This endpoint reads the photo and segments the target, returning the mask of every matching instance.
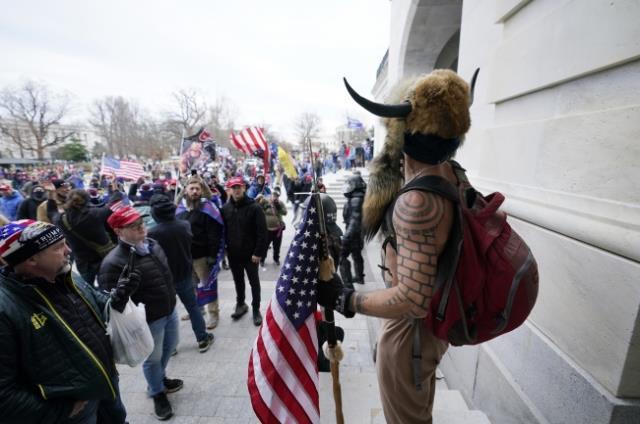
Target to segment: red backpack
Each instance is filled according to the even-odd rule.
[[[424,176],[411,181],[401,189],[397,196],[411,190],[418,190],[436,193],[455,203],[457,213],[445,248],[439,257],[438,271],[429,313],[422,322],[439,338],[447,341],[453,345],[471,345],[481,343],[517,328],[526,320],[536,301],[538,290],[538,275],[537,264],[528,246],[506,221],[507,215],[498,209],[505,199],[501,193],[493,193],[485,197],[471,186],[462,167],[456,161],[450,161],[459,182],[457,187],[443,178],[436,176]]]

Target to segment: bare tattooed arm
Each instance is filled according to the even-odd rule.
[[[427,313],[437,272],[438,244],[435,237],[442,232],[445,238],[449,229],[437,228],[443,219],[447,205],[443,198],[434,194],[417,191],[410,191],[398,197],[393,214],[393,223],[396,233],[398,250],[397,255],[397,271],[394,277],[394,286],[388,289],[365,293],[355,293],[352,297],[352,309],[359,313],[387,318],[395,318],[399,317],[416,318],[424,317]]]

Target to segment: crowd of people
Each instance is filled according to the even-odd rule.
[[[100,175],[97,168],[90,174],[72,167],[5,171],[0,200],[0,255],[4,264],[0,276],[1,303],[8,298],[14,305],[30,304],[18,313],[1,311],[13,320],[28,315],[28,338],[14,334],[16,327],[0,319],[0,333],[17,344],[0,349],[0,380],[6,383],[0,390],[0,407],[30,422],[87,422],[124,423],[126,412],[119,396],[117,375],[102,315],[107,300],[115,311],[122,311],[129,300],[145,305],[146,318],[155,346],[142,366],[149,396],[153,398],[155,415],[164,421],[174,414],[167,394],[182,389],[183,381],[166,376],[166,367],[177,346],[179,320],[190,320],[197,348],[204,354],[216,339],[212,331],[220,324],[216,287],[208,292],[220,269],[230,269],[236,291],[236,306],[230,318],[240,320],[251,308],[253,325],[262,324],[259,267],[264,267],[269,250],[274,264],[280,266],[282,240],[289,202],[293,210],[290,226],[296,224],[312,190],[313,173],[331,172],[345,164],[325,167],[320,156],[312,160],[306,158],[294,162],[296,176],[288,177],[276,160],[271,172],[264,173],[259,162],[225,157],[180,177],[173,165],[145,166],[149,176],[131,182],[113,175]],[[361,206],[350,203],[344,212],[348,238],[343,241],[341,229],[336,225],[337,209],[332,199],[324,193],[322,198],[333,204],[325,208],[331,239],[331,250],[345,275],[351,275],[347,258],[360,244],[354,217],[359,217]],[[53,349],[57,358],[65,352],[58,377],[43,365],[32,366]],[[365,183],[356,173],[350,182],[363,197]],[[356,262],[354,282],[363,282],[362,262]],[[176,309],[177,297],[185,307],[186,314],[179,318]],[[319,176],[316,187],[323,193],[327,190]],[[91,360],[72,361],[87,351]],[[45,338],[40,330],[45,327],[53,329]],[[251,291],[247,301],[245,274]],[[344,194],[350,198],[356,194],[350,189]],[[65,332],[64,339],[50,339]],[[18,350],[27,352],[26,356],[17,355]],[[31,390],[34,383],[40,393]],[[349,169],[357,164],[346,162]]]

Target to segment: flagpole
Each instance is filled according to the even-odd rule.
[[[325,350],[325,356],[329,359],[332,378],[334,399],[336,410],[336,420],[337,424],[344,424],[344,419],[342,409],[342,401],[339,370],[339,363],[344,355],[336,334],[334,312],[333,308],[325,307],[324,311],[325,321],[328,325],[327,338],[327,343],[328,349]],[[327,233],[325,220],[321,197],[318,187],[318,178],[313,162],[313,152],[311,143],[311,139],[307,137],[311,164],[311,170],[314,188],[311,195],[315,201],[319,222],[322,249],[321,250],[321,260],[325,260],[330,257],[328,247]]]
[[[178,169],[176,180],[176,192],[174,195],[174,201],[177,201],[182,190],[181,175],[182,148],[183,146],[185,135],[185,130],[183,127],[180,141],[179,146],[178,154],[179,158]]]

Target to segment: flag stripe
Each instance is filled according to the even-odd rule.
[[[271,337],[262,336],[266,341],[273,340],[281,351],[279,352],[272,343],[269,343],[268,350],[273,363],[278,364],[278,370],[282,378],[292,385],[296,385],[295,377],[299,378],[305,393],[313,404],[310,405],[305,402],[305,409],[313,408],[318,401],[318,389],[312,377],[317,374],[317,370],[313,369],[313,374],[309,375],[300,359],[289,343],[287,338],[273,320],[268,320],[267,326],[263,326],[262,331],[269,331]],[[273,304],[268,313],[272,313],[272,309],[281,307],[277,304]],[[286,358],[283,362],[279,360],[279,353]]]
[[[252,151],[256,151],[260,149],[261,147],[252,132],[251,129],[244,129],[240,134],[243,139],[247,145],[249,145]]]
[[[262,368],[267,375],[271,375],[270,385],[272,389],[278,397],[287,407],[287,408],[297,422],[311,423],[312,422],[305,412],[300,402],[299,391],[302,389],[299,384],[295,379],[283,379],[281,373],[281,368],[286,361],[280,360],[280,358],[276,358],[277,368],[274,362],[270,357],[263,340],[259,338],[256,345]],[[297,397],[292,394],[293,392],[299,395]]]
[[[251,154],[251,150],[239,134],[235,134],[231,137],[233,137],[234,143],[239,150],[246,154]]]
[[[273,417],[276,423],[282,423],[295,422],[291,416],[286,406],[282,402],[270,385],[269,381],[263,372],[264,369],[261,362],[257,347],[257,340],[251,355],[250,362],[249,387],[252,400],[252,405],[257,414],[257,416],[263,424],[271,423],[270,419]],[[263,403],[268,410],[262,410]],[[255,399],[259,399],[258,405],[256,405]],[[255,391],[250,390],[255,387]]]
[[[313,375],[317,367],[315,356],[318,352],[309,352],[307,344],[296,338],[288,338],[289,343],[296,354],[301,360],[304,365],[308,375]],[[286,318],[282,312],[279,303],[276,307],[271,309],[274,319],[283,332],[287,333],[292,332],[297,332],[297,331]],[[272,301],[272,305],[278,303]]]
[[[109,156],[105,156],[103,159],[100,174],[103,175],[114,175],[118,177],[134,180],[144,176],[145,172],[141,164],[132,161],[118,160]]]

